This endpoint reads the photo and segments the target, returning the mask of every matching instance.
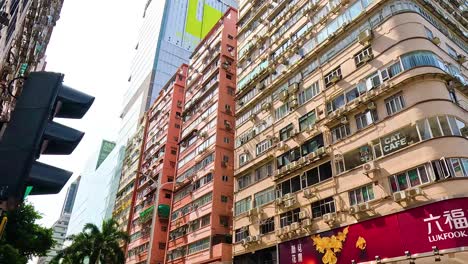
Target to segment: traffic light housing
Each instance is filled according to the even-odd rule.
[[[24,84],[22,93],[18,99],[10,121],[0,142],[0,200],[13,200],[20,203],[27,188],[27,194],[54,194],[59,192],[71,176],[71,172],[36,161],[41,154],[62,155],[67,155],[71,154],[83,137],[85,133],[52,121],[54,117],[78,119],[82,118],[92,105],[94,97],[73,89],[62,84],[64,75],[59,73],[45,72],[33,72],[27,78]]]

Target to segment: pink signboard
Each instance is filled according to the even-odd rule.
[[[413,254],[427,252],[431,252],[434,245],[439,249],[445,249],[468,246],[468,222],[467,218],[468,204],[468,198],[460,198],[447,200],[412,209],[396,214],[380,217],[330,231],[285,242],[279,245],[280,264],[330,264],[343,263],[362,262],[375,260],[376,255],[382,259],[403,256],[405,251],[409,251]]]

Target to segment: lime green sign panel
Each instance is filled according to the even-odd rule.
[[[197,14],[199,6],[199,0],[189,0],[188,7],[187,19],[186,24],[186,33],[190,34],[202,40],[207,34],[219,20],[222,16],[222,12],[212,7],[204,2],[202,3],[203,7],[202,14],[202,21],[199,20]]]

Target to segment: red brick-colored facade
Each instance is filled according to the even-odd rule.
[[[131,240],[127,248],[127,263],[162,263],[164,260],[170,207],[172,195],[173,183],[175,176],[177,159],[179,148],[178,144],[182,125],[182,113],[184,102],[184,92],[188,66],[184,64],[180,67],[175,75],[161,91],[159,97],[148,111],[146,115],[146,127],[140,169],[135,184],[135,191],[129,223],[129,232]]]
[[[187,81],[185,108],[182,115],[184,119],[180,143],[180,150],[172,207],[165,263],[205,263],[217,261],[232,261],[231,236],[233,196],[234,141],[235,107],[234,101],[236,82],[236,34],[237,10],[230,8],[195,50],[191,58]]]

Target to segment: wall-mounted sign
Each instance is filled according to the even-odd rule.
[[[389,135],[381,138],[381,143],[384,155],[391,153],[400,149],[408,145],[407,139],[405,135],[399,132],[395,132],[395,133]]]
[[[350,264],[353,260],[357,263],[375,260],[375,256],[380,256],[381,259],[405,256],[405,250],[413,254],[427,252],[432,252],[432,247],[436,246],[439,250],[453,248],[468,247],[468,198],[459,198],[435,203],[394,214],[365,221],[345,227],[314,235],[285,242],[279,245],[280,264],[306,264],[310,263],[339,264]]]

